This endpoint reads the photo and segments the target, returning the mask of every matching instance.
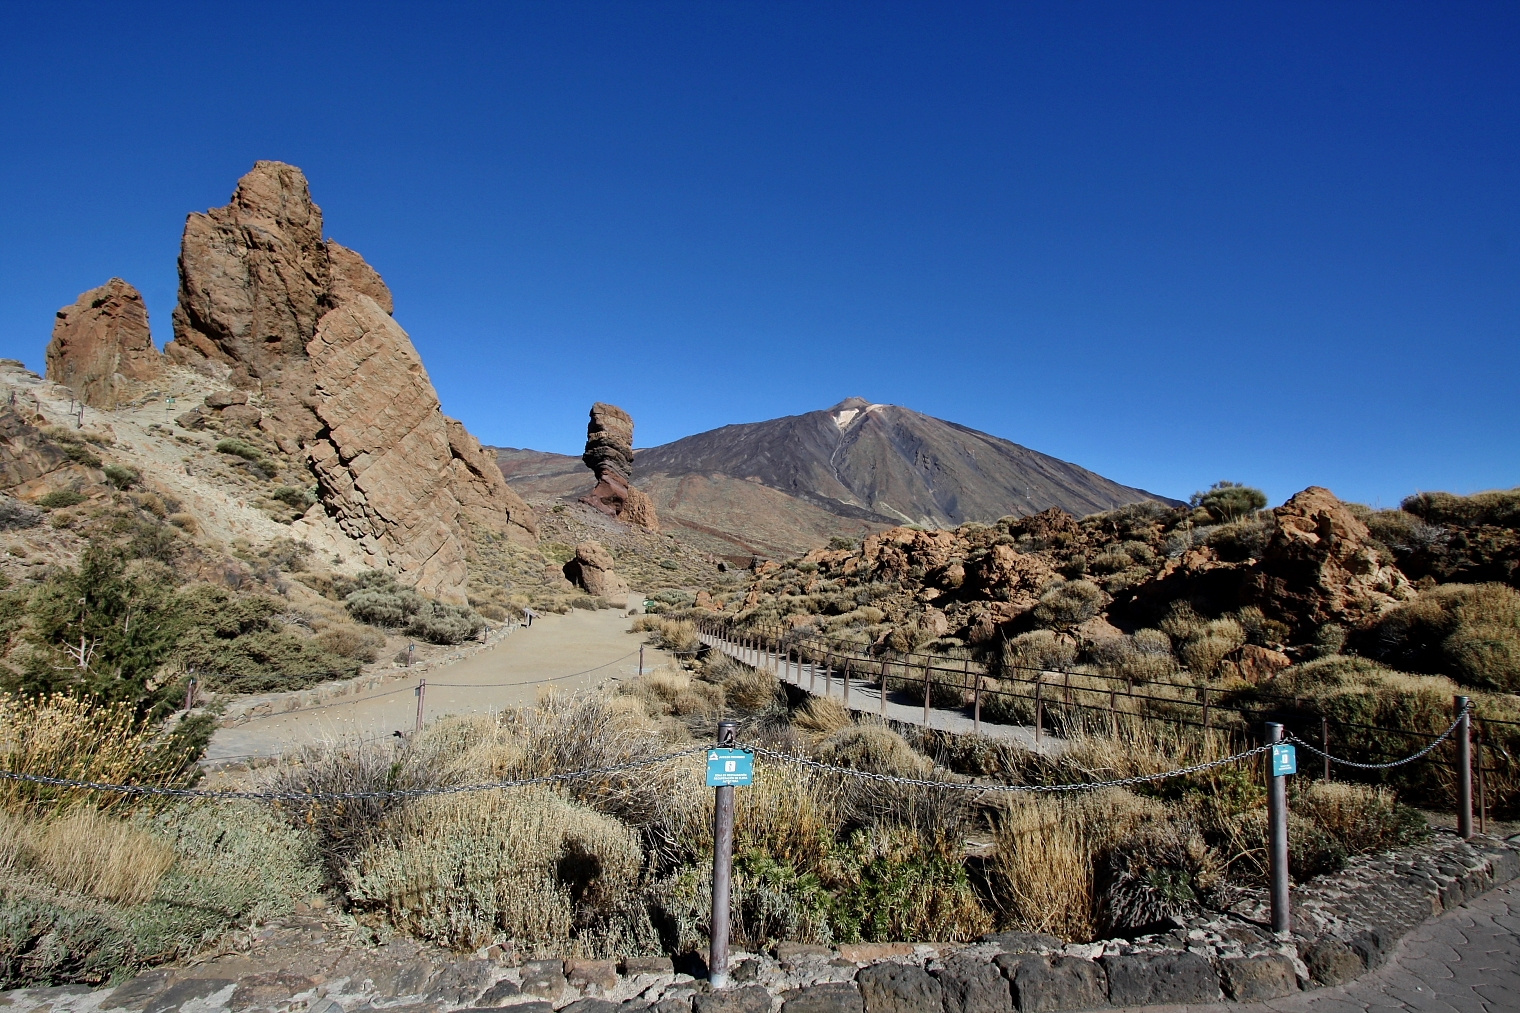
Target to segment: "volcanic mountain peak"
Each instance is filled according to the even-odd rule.
[[[864,418],[866,414],[889,406],[873,403],[859,397],[850,397],[827,410],[841,431],[847,430],[852,423]]]

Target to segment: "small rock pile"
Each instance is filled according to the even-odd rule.
[[[1279,937],[1266,929],[1265,897],[1249,892],[1229,911],[1155,936],[1067,945],[1051,936],[1014,932],[991,935],[974,944],[864,944],[829,947],[783,941],[766,954],[735,953],[730,969],[733,987],[714,993],[696,966],[678,969],[669,957],[628,957],[621,961],[572,959],[519,960],[495,946],[464,959],[400,938],[378,947],[351,940],[342,920],[326,912],[304,911],[257,933],[241,948],[184,967],[151,969],[111,990],[69,986],[0,992],[0,1004],[13,1013],[164,1013],[182,1009],[200,1013],[350,1013],[361,1009],[413,1013],[506,1009],[513,1013],[1023,1013],[1138,1005],[1267,1000],[1323,985],[1338,985],[1383,964],[1400,938],[1420,922],[1520,875],[1520,841],[1467,843],[1444,834],[1421,846],[1357,860],[1345,870],[1295,890],[1293,932]]]

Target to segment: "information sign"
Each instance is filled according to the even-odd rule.
[[[706,784],[710,787],[735,786],[748,786],[753,783],[754,773],[754,754],[743,750],[726,748],[716,748],[708,750]]]
[[[1296,748],[1291,744],[1273,744],[1271,752],[1271,772],[1273,776],[1295,775],[1297,771],[1296,758]]]

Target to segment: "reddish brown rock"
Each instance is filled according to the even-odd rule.
[[[104,285],[83,293],[75,303],[58,311],[46,357],[46,377],[71,388],[82,402],[93,407],[109,409],[141,392],[162,376],[162,358],[152,343],[146,307],[138,290],[120,278],[112,278]]]
[[[1311,486],[1272,511],[1274,526],[1267,548],[1252,578],[1251,589],[1255,601],[1273,613],[1298,621],[1301,634],[1327,622],[1358,624],[1415,595],[1415,589],[1402,572],[1370,545],[1370,530],[1327,489]]]
[[[236,390],[257,392],[258,408],[221,393],[212,408],[229,424],[259,425],[289,454],[305,450],[317,474],[324,508],[376,566],[389,568],[405,583],[449,600],[462,600],[471,528],[530,544],[536,541],[536,522],[528,506],[506,486],[498,467],[460,423],[443,415],[434,389],[406,332],[391,317],[392,295],[380,276],[357,253],[322,237],[322,216],[299,169],[279,162],[260,162],[240,180],[230,205],[189,216],[182,241],[180,299],[174,318],[175,339],[165,351],[179,361],[224,377]]]
[[[1280,671],[1292,665],[1291,659],[1284,653],[1252,644],[1246,644],[1241,648],[1237,668],[1244,679],[1254,685],[1270,680]]]
[[[575,557],[563,567],[566,578],[592,595],[600,597],[611,597],[627,594],[629,587],[624,579],[614,572],[614,561],[609,551],[598,542],[586,541],[577,545]]]
[[[626,411],[616,406],[598,402],[591,408],[587,442],[582,461],[596,473],[597,485],[582,501],[619,520],[655,532],[660,531],[654,504],[646,495],[631,485],[634,458],[633,447],[633,421]]]

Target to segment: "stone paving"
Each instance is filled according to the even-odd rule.
[[[1511,882],[1424,924],[1405,937],[1384,967],[1350,983],[1261,1003],[1128,1007],[1125,1013],[1183,1013],[1441,1013],[1511,1013],[1520,1009],[1520,885]]]

